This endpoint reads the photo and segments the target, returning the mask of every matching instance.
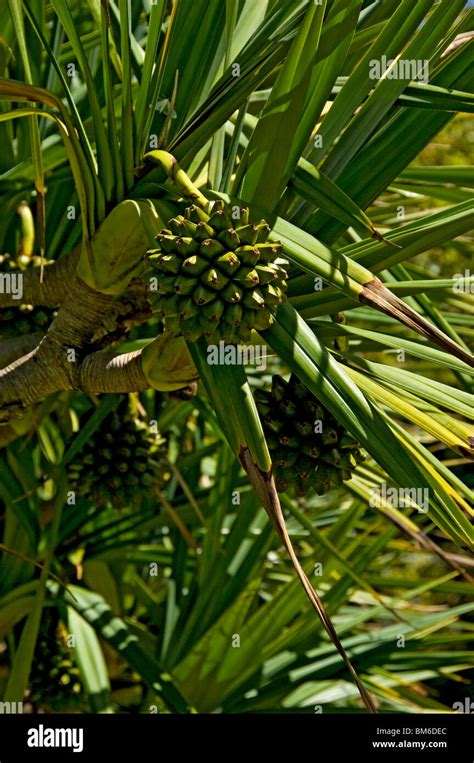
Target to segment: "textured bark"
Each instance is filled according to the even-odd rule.
[[[0,414],[0,423],[21,416],[26,407],[39,402],[50,394],[61,390],[80,389],[89,394],[108,393],[124,393],[142,391],[150,386],[143,372],[141,363],[142,350],[116,355],[112,351],[88,354],[81,363],[70,364],[74,371],[70,374],[58,361],[54,366],[54,371],[44,363],[44,358],[35,350],[11,364],[0,379],[0,391],[2,398]],[[28,378],[33,381],[33,385],[23,385]]]
[[[76,276],[70,284],[68,293],[47,334],[33,350],[15,361],[0,371],[0,420],[7,420],[12,414],[17,415],[22,408],[33,404],[59,390],[78,388],[80,363],[83,359],[83,349],[91,339],[94,333],[114,301],[113,297],[95,292]]]
[[[74,349],[78,352],[91,340],[96,331],[101,325],[105,317],[110,310],[115,298],[92,289],[80,279],[76,277],[70,284],[67,296],[61,306],[57,316],[49,328],[45,341],[55,343],[65,350]]]
[[[142,368],[142,351],[116,355],[110,348],[126,335],[132,326],[142,323],[152,315],[145,282],[135,278],[120,297],[104,294],[92,288],[75,274],[80,250],[76,249],[60,260],[45,267],[44,280],[41,284],[39,268],[33,268],[23,272],[23,294],[21,302],[46,307],[59,307],[57,315],[45,335],[34,334],[6,339],[0,343],[0,424],[22,416],[26,408],[40,402],[53,393],[63,390],[81,389],[88,393],[114,392],[121,393],[144,390],[151,385]],[[9,294],[0,294],[0,309],[19,305]],[[182,384],[190,384],[188,379]]]
[[[77,247],[68,254],[58,260],[45,265],[43,283],[40,281],[40,267],[31,267],[24,270],[13,270],[9,272],[23,276],[23,295],[20,303],[36,306],[55,307],[61,304],[67,294],[75,274],[81,247]],[[0,293],[0,308],[18,306],[19,300],[13,298],[12,294],[6,293]]]
[[[87,356],[81,365],[80,374],[80,386],[84,391],[89,393],[112,392],[119,392],[123,393],[144,390],[150,386],[143,372],[141,362],[142,350],[126,353],[127,354],[116,355],[112,352],[98,352]]]
[[[16,360],[29,353],[38,346],[44,334],[34,333],[33,334],[15,337],[5,340],[0,343],[0,370],[12,364]]]

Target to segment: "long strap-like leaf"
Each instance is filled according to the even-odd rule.
[[[343,646],[318,594],[313,587],[299,561],[288,533],[272,473],[262,473],[253,462],[249,450],[245,448],[242,452],[241,461],[254,486],[257,491],[277,533],[287,551],[294,568],[311,603],[319,617],[328,635],[344,661],[353,679],[359,690],[362,700],[371,713],[375,713],[376,709],[372,699],[358,675],[349,658]]]
[[[294,568],[309,599],[328,635],[347,666],[350,673],[359,690],[362,699],[370,712],[376,712],[374,704],[343,647],[321,600],[306,575],[298,559],[287,530],[273,476],[270,457],[261,425],[252,395],[242,366],[209,365],[207,361],[206,343],[201,339],[198,343],[190,343],[189,348],[204,385],[232,449],[239,459],[250,479],[271,521],[274,528],[287,551]]]

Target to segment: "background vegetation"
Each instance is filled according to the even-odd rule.
[[[258,418],[243,391],[270,386],[272,374],[296,374],[362,444],[368,455],[347,483],[322,495],[279,495],[291,542],[378,711],[452,711],[473,699],[472,532],[469,410],[472,406],[468,349],[472,336],[471,236],[473,171],[469,164],[473,132],[472,15],[459,0],[432,2],[336,0],[314,4],[297,0],[131,0],[7,0],[0,0],[0,167],[2,272],[26,272],[38,284],[43,252],[51,269],[86,250],[100,225],[124,199],[148,199],[161,227],[190,202],[159,166],[143,166],[146,151],[166,148],[207,197],[241,201],[270,222],[289,262],[288,299],[274,326],[254,341],[268,344],[268,367],[262,372],[251,366],[229,378],[221,368],[177,393],[162,381],[130,395],[56,387],[51,394],[26,381],[18,420],[6,391],[10,371],[1,371],[0,490],[0,699],[47,712],[363,712],[365,708],[343,661],[310,606],[285,549],[268,518],[276,506],[257,493],[235,454],[245,444],[257,466],[270,468]],[[118,291],[114,311],[88,340],[88,352],[135,353],[163,334],[163,323],[139,287],[145,273],[137,269],[132,286]],[[64,290],[25,307],[0,302],[1,368],[34,349],[60,309]],[[382,56],[429,60],[429,83],[369,78],[367,61]],[[426,514],[416,504],[371,506],[371,491],[383,484],[429,489],[431,504]],[[119,452],[117,443],[127,428],[141,433],[148,480],[121,482],[119,465],[139,462],[140,451]],[[363,286],[377,276],[392,297],[383,305]],[[119,476],[113,490],[100,469],[106,449]],[[109,265],[105,254],[93,262],[94,278]],[[113,430],[115,441],[99,446],[100,437]],[[315,278],[323,278],[324,290],[314,290]]]

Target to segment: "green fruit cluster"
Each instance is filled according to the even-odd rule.
[[[256,389],[255,397],[272,459],[277,489],[283,492],[293,489],[298,496],[303,496],[313,489],[320,495],[350,479],[355,468],[365,457],[358,443],[300,381],[296,376],[292,375],[287,383],[281,376],[274,375],[271,390]]]
[[[167,228],[156,237],[160,248],[148,251],[150,262],[157,273],[157,307],[164,318],[166,328],[192,341],[204,336],[210,343],[222,340],[228,343],[249,341],[252,329],[263,331],[271,326],[278,305],[284,301],[287,275],[281,260],[282,247],[280,243],[268,242],[270,228],[264,220],[256,224],[249,223],[247,208],[229,206],[220,201],[215,201],[210,215],[196,206],[189,207],[184,214],[170,220]]]
[[[87,442],[75,462],[69,466],[68,481],[71,489],[79,495],[92,500],[99,505],[110,505],[116,508],[122,508],[132,505],[137,505],[144,497],[151,496],[155,488],[160,487],[164,480],[164,469],[162,461],[164,439],[160,435],[151,433],[147,424],[133,412],[126,397],[114,411],[105,418],[100,427]]]
[[[84,693],[79,669],[75,663],[72,650],[67,644],[66,635],[52,618],[42,622],[33,660],[29,683],[29,701],[35,705],[45,706],[54,711],[60,711],[66,708],[77,707],[83,701]]]

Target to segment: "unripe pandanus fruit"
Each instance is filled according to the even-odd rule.
[[[127,398],[124,398],[116,409],[103,420],[100,427],[87,442],[75,460],[69,467],[68,478],[70,489],[100,505],[110,505],[116,508],[124,508],[131,505],[136,506],[142,499],[153,496],[156,489],[161,487],[165,479],[165,468],[163,462],[164,439],[158,434],[152,433],[147,423],[141,419],[131,407]]]
[[[313,489],[320,495],[350,479],[356,466],[366,458],[359,444],[301,382],[294,374],[287,382],[280,376],[274,375],[271,390],[257,389],[255,393],[256,403],[262,422],[272,460],[277,489],[283,492],[293,489],[296,495],[303,496]]]
[[[74,659],[74,651],[67,643],[68,636],[65,626],[58,622],[59,618],[49,615],[47,619],[43,617],[33,659],[29,682],[29,701],[35,706],[46,707],[56,712],[68,709],[78,710],[84,699],[84,692],[79,669]]]
[[[250,340],[252,328],[262,332],[271,326],[278,306],[285,298],[287,274],[283,266],[281,243],[267,241],[270,229],[265,220],[253,225],[248,222],[248,209],[228,206],[219,200],[214,202],[210,215],[195,205],[187,208],[184,215],[169,219],[168,227],[157,236],[158,248],[148,252],[150,262],[157,275],[150,281],[151,290],[157,294],[156,307],[165,319],[165,327],[176,334],[182,333],[186,340],[194,341],[203,336],[210,342],[224,341],[230,343]]]

